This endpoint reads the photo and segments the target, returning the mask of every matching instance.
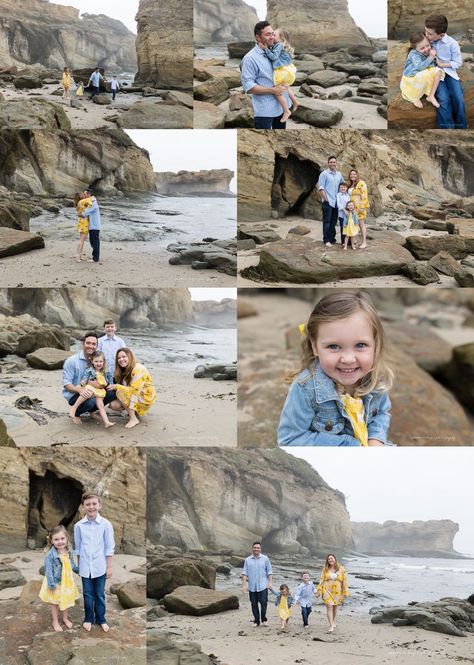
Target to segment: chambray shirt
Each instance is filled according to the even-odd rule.
[[[338,192],[336,197],[338,212],[338,216],[340,219],[344,217],[344,213],[347,203],[351,200],[351,196],[350,196],[347,191],[346,193]]]
[[[298,586],[295,595],[295,601],[302,607],[312,607],[312,600],[316,589],[314,584],[311,580],[308,584],[302,583]]]
[[[89,364],[88,360],[84,354],[83,349],[80,352],[66,359],[63,366],[62,383],[63,387],[62,396],[68,400],[75,394],[69,391],[65,387],[68,383],[76,386],[79,385],[82,378]]]
[[[246,558],[244,564],[243,573],[248,579],[248,590],[252,592],[257,592],[262,591],[268,587],[268,576],[272,574],[272,568],[269,560],[266,555],[261,554],[257,557],[251,555]]]
[[[251,90],[255,85],[259,85],[270,88],[274,87],[273,74],[273,66],[270,60],[265,56],[265,52],[260,46],[256,45],[253,49],[248,52],[244,57],[241,64],[241,80],[245,92]],[[252,93],[252,101],[255,117],[278,117],[284,112],[276,97],[272,94],[256,95]],[[292,105],[287,92],[283,93],[289,109]]]
[[[462,56],[460,47],[457,41],[445,34],[443,38],[432,43],[432,47],[435,49],[438,59],[445,62],[450,62],[451,67],[443,68],[444,72],[459,81],[459,76],[456,70],[462,66]]]
[[[292,59],[289,53],[285,51],[282,43],[278,42],[268,49],[264,50],[265,57],[267,57],[272,63],[273,69],[283,66],[287,65],[292,64]]]
[[[106,573],[106,557],[114,554],[115,545],[113,528],[111,523],[107,519],[102,517],[98,514],[94,520],[89,520],[86,516],[74,525],[74,537],[77,557],[79,557],[79,573],[81,577],[90,578],[95,578],[100,577]]]
[[[97,201],[95,197],[92,197],[92,203],[91,207],[85,209],[82,214],[82,218],[89,217],[89,230],[100,230],[101,226],[100,213],[99,207]]]
[[[98,350],[104,353],[108,372],[113,374],[115,370],[115,366],[116,354],[119,349],[127,347],[125,343],[121,338],[114,334],[111,338],[106,335],[99,338],[98,343]]]
[[[326,169],[320,173],[317,185],[318,190],[324,190],[327,196],[329,205],[333,208],[337,208],[337,195],[339,192],[339,185],[345,180],[339,171],[332,172],[330,169]]]
[[[95,71],[90,75],[90,80],[93,86],[95,87],[99,87],[100,85],[100,80],[104,78],[103,77],[100,72],[95,72]]]

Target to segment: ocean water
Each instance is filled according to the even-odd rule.
[[[116,198],[98,197],[101,214],[101,242],[125,242],[130,241],[147,242],[150,246],[164,248],[172,242],[195,242],[207,237],[226,239],[236,237],[237,198],[173,197],[166,197],[150,194],[134,194]],[[46,239],[76,241],[77,233],[75,229],[77,219],[74,208],[62,208],[57,214],[46,211],[31,220],[30,225],[31,232],[38,233]]]

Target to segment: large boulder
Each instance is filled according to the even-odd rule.
[[[222,109],[208,102],[202,102],[197,100],[194,102],[193,123],[193,127],[196,129],[223,129],[225,125],[226,112]]]
[[[33,89],[42,88],[43,84],[41,80],[36,77],[32,76],[19,76],[14,79],[13,84],[16,89]]]
[[[161,627],[158,629],[149,629],[147,632],[147,656],[146,660],[149,665],[175,665],[188,663],[190,665],[213,665],[214,659],[211,661],[210,657],[202,652],[200,645],[196,642],[183,641],[181,640],[177,641],[174,633],[165,633]]]
[[[193,91],[194,97],[197,101],[213,103],[217,106],[229,98],[229,89],[224,79],[220,78],[211,78],[195,86]]]
[[[62,369],[66,359],[72,355],[72,352],[60,350],[55,348],[47,348],[40,348],[33,352],[26,355],[26,359],[29,366],[35,369],[47,370],[51,371],[53,370]]]
[[[117,123],[121,128],[128,129],[169,129],[192,128],[193,124],[193,113],[192,109],[182,106],[160,102],[153,102],[140,100],[136,102],[124,113],[118,118]]]
[[[71,128],[71,124],[63,108],[59,105],[44,99],[35,98],[33,99],[9,100],[10,101],[0,102],[0,129],[17,130],[48,130],[53,131],[61,129],[69,131]]]
[[[219,591],[208,589],[204,589],[198,586],[183,586],[176,589],[170,594],[164,596],[163,603],[166,610],[178,614],[197,616],[201,616],[218,613],[239,608],[239,600],[237,595],[227,591]]]
[[[116,594],[121,606],[125,609],[129,609],[137,607],[142,607],[146,606],[146,578],[140,577],[131,580],[119,586],[116,591]]]
[[[71,337],[67,332],[57,327],[52,327],[45,324],[39,328],[25,335],[20,335],[17,342],[16,353],[23,357],[36,351],[43,348],[48,347],[52,350],[60,350],[69,352],[71,345]]]
[[[343,116],[343,111],[337,107],[316,99],[306,97],[299,100],[299,105],[292,115],[295,120],[299,120],[312,126],[321,128],[330,127],[338,123]]]
[[[19,569],[15,567],[10,565],[2,564],[0,567],[0,591],[6,588],[10,588],[22,586],[26,584],[26,580],[23,576]]]
[[[446,235],[444,236],[429,237],[423,236],[410,236],[406,238],[406,247],[411,254],[418,260],[429,260],[437,254],[442,251],[447,253],[455,259],[464,259],[470,252],[470,246],[466,243],[465,239],[452,235]]]
[[[0,417],[0,447],[16,447],[16,445],[12,438],[8,435],[6,426],[3,420]]]
[[[151,559],[150,566],[147,575],[147,596],[151,598],[155,598],[159,600],[176,589],[181,586],[197,586],[208,589],[215,589],[216,570],[215,567],[199,558],[178,558],[170,560],[164,560],[159,558]]]
[[[0,227],[0,258],[19,254],[36,249],[41,249],[45,247],[44,239],[40,236],[34,233],[8,228]]]
[[[30,230],[29,224],[32,211],[30,206],[22,202],[7,200],[0,200],[0,228],[9,228],[27,232]]]
[[[323,88],[327,88],[343,84],[347,81],[348,75],[344,72],[335,71],[330,69],[324,69],[322,70],[312,72],[306,79],[307,84],[322,86]]]

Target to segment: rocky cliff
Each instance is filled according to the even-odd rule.
[[[290,32],[292,44],[299,53],[306,53],[321,54],[328,50],[335,50],[339,48],[369,46],[369,41],[364,33],[357,26],[349,13],[347,0],[299,0],[289,3],[284,0],[267,0],[267,17],[274,28],[279,27],[285,28]]]
[[[196,172],[186,171],[183,170],[176,173],[172,172],[163,172],[155,174],[156,188],[159,194],[171,196],[212,196],[216,197],[225,196],[235,196],[230,190],[229,186],[234,176],[234,172],[228,169],[214,169],[212,170],[201,170]]]
[[[103,15],[85,14],[79,19],[79,10],[72,7],[52,3],[45,0],[24,0],[20,3],[10,0],[0,0],[0,68],[15,66],[40,64],[49,69],[59,70],[66,66],[75,69],[100,66],[110,71],[136,71],[135,36],[121,22]]]
[[[9,189],[30,194],[62,195],[71,196],[74,192],[89,188],[98,194],[113,194],[119,191],[155,191],[153,170],[147,151],[137,146],[123,130],[99,129],[92,132],[84,131],[68,132],[28,131],[14,132],[7,130],[0,131],[0,183]]]
[[[216,328],[235,328],[237,321],[237,301],[234,299],[226,298],[219,302],[211,300],[205,301],[193,301],[193,307],[194,323],[203,327]]]
[[[424,19],[431,14],[442,14],[447,16],[449,21],[449,34],[453,36],[463,36],[470,27],[471,31],[474,26],[472,15],[472,3],[468,0],[453,0],[448,5],[442,0],[432,0],[428,6],[415,0],[391,0],[388,4],[388,21],[389,39],[403,39],[408,38],[410,34],[416,30],[422,30],[424,26]]]
[[[81,517],[80,500],[82,492],[89,490],[97,491],[102,498],[102,513],[112,522],[115,532],[117,551],[130,554],[144,554],[145,505],[143,491],[145,480],[145,464],[143,454],[138,448],[97,449],[91,448],[77,448],[66,451],[39,448],[9,449],[3,448],[0,453],[0,480],[2,491],[0,498],[0,553],[25,550],[27,546],[40,547],[44,546],[47,530],[61,522],[72,532],[73,525]]]
[[[137,83],[158,88],[168,88],[192,91],[193,31],[193,0],[180,0],[170,3],[153,0],[140,0],[137,17],[137,33],[136,48],[138,64],[138,71],[135,78]]]
[[[364,554],[377,556],[394,555],[403,555],[423,557],[448,557],[457,554],[453,547],[453,540],[459,529],[459,525],[451,520],[436,520],[422,521],[418,520],[410,523],[393,521],[387,521],[382,524],[374,522],[351,522],[352,530],[356,550]]]
[[[194,0],[194,43],[198,46],[222,42],[227,43],[245,41],[254,41],[253,27],[259,20],[255,9],[242,0],[224,0],[218,3],[212,0]]]
[[[343,495],[330,487],[307,463],[279,450],[261,450],[257,456],[251,451],[239,451],[228,449],[214,449],[211,456],[208,451],[164,450],[152,449],[147,459],[147,534],[152,543],[191,549],[226,549],[241,553],[248,550],[254,539],[261,539],[263,547],[267,552],[302,553],[325,553],[328,549],[340,552],[353,548],[350,524]]]

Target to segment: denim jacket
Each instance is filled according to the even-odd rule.
[[[435,66],[435,58],[431,56],[425,56],[419,52],[415,49],[411,49],[408,54],[403,73],[403,76],[413,77],[419,72],[431,66]]]
[[[90,381],[97,380],[97,373],[93,366],[88,366],[84,372],[81,379],[81,384],[86,384]],[[103,375],[108,384],[113,383],[113,377],[111,373],[107,372],[102,372]]]
[[[61,583],[62,569],[62,564],[58,553],[55,547],[52,547],[46,555],[44,560],[45,572],[45,576],[47,579],[48,588],[55,589],[57,585]],[[73,572],[79,574],[79,569],[74,560],[73,552],[72,548],[69,552],[69,556]]]
[[[292,59],[290,55],[285,51],[282,42],[277,42],[271,47],[264,50],[264,54],[271,62],[274,69],[291,64],[292,64]]]
[[[275,606],[278,606],[280,602],[282,594],[280,591],[276,592],[272,589],[269,589],[271,593],[275,596],[275,600],[274,602]],[[294,598],[290,593],[287,598],[287,606],[289,610],[292,606],[294,602]]]
[[[349,417],[344,408],[342,397],[337,392],[333,380],[324,373],[316,361],[311,368],[303,370],[291,384],[280,418],[278,433],[278,445],[286,446],[361,446],[360,441],[353,436],[353,430]],[[390,400],[387,393],[374,391],[363,397],[365,419],[368,429],[368,438],[376,439],[385,444],[391,445],[387,439],[390,420]]]

